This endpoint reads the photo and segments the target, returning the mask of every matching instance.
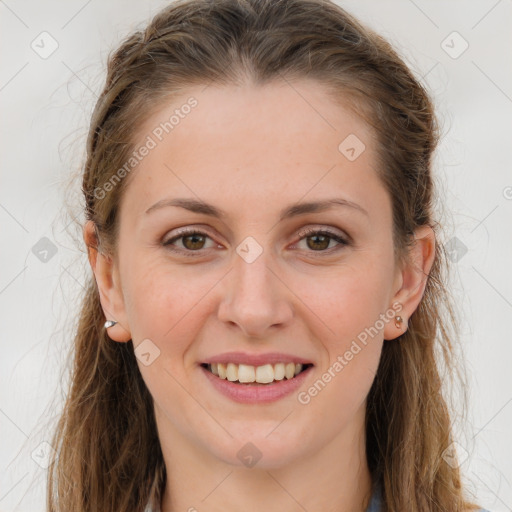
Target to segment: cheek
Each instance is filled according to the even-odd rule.
[[[327,345],[337,350],[342,350],[348,342],[366,329],[375,325],[381,314],[391,305],[387,303],[390,291],[390,274],[386,264],[376,258],[367,258],[366,262],[364,255],[354,257],[355,263],[341,265],[331,271],[320,276],[298,274],[294,278],[294,290],[308,308],[315,313],[325,326]],[[377,324],[378,328],[383,326]]]
[[[177,308],[180,303],[179,299],[180,293],[177,280],[169,273],[163,272],[160,266],[145,263],[142,270],[132,268],[127,273],[128,277],[127,284],[124,288],[126,292],[125,302],[133,339],[135,343],[142,338],[150,337],[161,338],[165,327],[169,328],[172,318],[178,314]]]
[[[219,278],[206,272],[199,272],[197,268],[172,265],[157,258],[155,261],[147,261],[142,265],[133,267],[128,271],[125,289],[125,304],[135,345],[147,338],[154,340],[164,355],[174,355],[173,361],[177,361],[176,354],[183,353],[199,332],[203,321],[200,317],[205,314],[203,302],[207,297],[208,290],[212,289]]]
[[[328,328],[322,328],[320,339],[325,355],[318,370],[317,378],[309,388],[303,390],[302,403],[309,402],[320,418],[327,407],[333,420],[332,426],[346,423],[354,415],[366,398],[373,382],[379,363],[383,341],[383,322],[380,315],[386,311],[388,292],[385,281],[379,272],[368,269],[364,272],[354,268],[338,273],[336,279],[332,279],[328,287],[315,285],[316,303],[310,293],[311,308]]]
[[[329,402],[337,405],[336,413],[341,419],[350,411],[354,412],[367,395],[378,367],[383,341],[383,329],[385,322],[380,315],[387,311],[390,285],[389,261],[384,257],[374,257],[367,253],[354,260],[358,263],[341,266],[320,280],[302,276],[297,283],[297,289],[308,290],[304,297],[304,303],[322,320],[320,329],[317,333],[326,355],[323,359],[319,371],[320,382],[312,389],[306,391],[311,398],[317,394],[323,396],[317,403]]]

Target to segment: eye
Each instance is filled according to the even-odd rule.
[[[172,250],[186,254],[188,256],[195,256],[191,252],[197,252],[205,248],[205,239],[212,239],[207,234],[200,231],[189,229],[183,229],[175,236],[164,242],[163,245],[170,248]],[[174,245],[177,240],[181,240],[181,244],[184,249],[169,247]]]
[[[338,234],[330,230],[314,228],[309,228],[298,233],[301,241],[305,240],[307,248],[312,252],[317,252],[330,253],[339,249],[343,246],[350,245],[348,241]],[[206,239],[212,240],[208,233],[188,228],[179,231],[177,235],[162,243],[172,251],[178,252],[187,256],[199,256],[201,250],[209,248],[204,246]],[[176,248],[175,243],[181,241],[182,248]],[[336,242],[338,246],[330,247],[332,241]],[[210,248],[215,247],[215,243]]]
[[[314,252],[325,252],[330,253],[339,249],[343,246],[349,245],[349,242],[338,234],[330,230],[314,228],[309,228],[298,233],[301,238],[300,241],[306,240],[306,247],[310,249]],[[332,241],[336,242],[338,246],[328,248]]]

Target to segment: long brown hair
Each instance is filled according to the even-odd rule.
[[[431,98],[389,43],[329,0],[178,0],[158,13],[144,30],[131,34],[109,58],[107,79],[91,120],[82,183],[86,219],[95,222],[98,244],[96,249],[115,256],[120,200],[129,180],[127,176],[115,187],[104,187],[134,151],[135,132],[155,108],[192,85],[205,84],[267,83],[277,79],[314,79],[325,86],[334,99],[343,99],[376,130],[378,160],[376,169],[392,200],[394,244],[397,258],[405,261],[415,227],[430,225],[438,236],[440,227],[434,216],[433,154],[440,136]],[[50,469],[48,481],[48,510],[52,512],[142,512],[155,485],[157,499],[165,486],[166,472],[155,423],[152,398],[138,370],[132,343],[114,343],[107,337],[96,282],[90,275],[74,342],[70,390],[52,443],[57,455]],[[455,364],[456,320],[446,286],[449,262],[441,244],[437,243],[434,264],[428,276],[424,296],[409,322],[409,329],[395,341],[384,343],[379,368],[367,399],[366,439],[368,464],[373,481],[381,484],[384,510],[392,512],[460,512],[478,508],[467,500],[457,465],[442,455],[453,441],[451,416],[444,387],[446,381],[461,376],[460,363]]]

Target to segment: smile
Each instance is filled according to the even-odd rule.
[[[271,384],[277,381],[288,380],[292,379],[312,365],[310,364],[292,363],[284,363],[266,364],[258,366],[243,364],[236,364],[231,362],[229,363],[221,363],[203,364],[202,366],[214,375],[221,379],[240,384],[249,384],[253,383],[260,384]]]

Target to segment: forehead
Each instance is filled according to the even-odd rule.
[[[295,203],[303,198],[308,201],[338,194],[370,211],[372,205],[383,207],[385,193],[376,173],[376,163],[374,134],[361,118],[331,98],[320,84],[312,81],[290,82],[283,81],[261,86],[194,86],[155,111],[137,133],[138,146],[145,144],[152,147],[137,165],[123,199],[123,204],[130,204],[129,213],[138,216],[157,201],[171,197],[191,197],[221,206],[229,215],[232,205],[237,215],[254,213],[254,207],[281,212],[283,204]]]

